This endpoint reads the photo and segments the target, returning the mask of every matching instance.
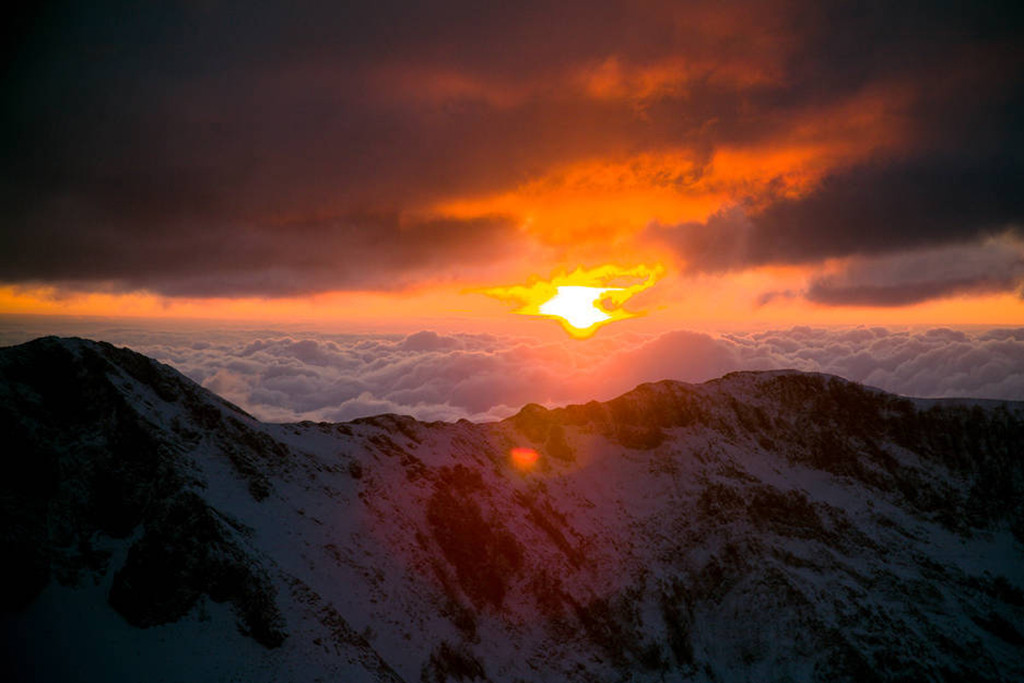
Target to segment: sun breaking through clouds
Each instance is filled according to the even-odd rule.
[[[666,273],[657,291],[664,329],[690,325],[696,309],[715,301],[707,316],[737,324],[757,315],[772,324],[828,320],[860,324],[898,315],[921,322],[964,323],[963,311],[984,311],[982,323],[1024,322],[1022,252],[1024,216],[1024,62],[1020,52],[1024,7],[1019,1],[937,2],[770,0],[479,2],[292,3],[270,2],[73,3],[56,0],[8,22],[0,92],[0,312],[123,315],[127,310],[194,311],[207,318],[238,318],[246,311],[275,320],[301,309],[314,318],[348,311],[406,322],[411,296],[424,315],[457,308],[477,323],[489,314],[486,299],[459,294],[592,263],[661,263]],[[618,293],[569,290],[547,307],[577,331],[620,319]],[[901,277],[903,264],[927,263],[927,278]],[[613,284],[563,283],[565,287],[615,288]]]
[[[610,264],[591,269],[580,267],[568,274],[557,274],[548,281],[535,278],[527,285],[490,288],[481,292],[499,299],[522,304],[514,313],[548,317],[557,320],[570,335],[579,339],[589,338],[602,326],[612,322],[638,316],[643,313],[625,309],[624,304],[635,295],[653,286],[665,270],[661,265],[650,267],[642,265],[631,268],[624,268]]]

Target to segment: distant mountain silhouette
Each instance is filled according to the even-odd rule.
[[[5,669],[19,681],[316,681],[1011,681],[1024,679],[1024,402],[906,399],[830,376],[787,371],[733,373],[699,386],[671,381],[645,384],[612,401],[550,409],[531,404],[501,423],[428,423],[389,414],[345,423],[264,424],[168,367],[135,352],[88,340],[46,338],[0,350],[0,432],[4,451],[0,495],[0,536],[5,577],[0,592]],[[512,448],[533,448],[540,458],[523,471],[508,457]]]

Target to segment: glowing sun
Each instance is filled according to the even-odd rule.
[[[624,310],[623,304],[635,294],[653,286],[664,270],[659,264],[653,268],[641,265],[631,268],[606,265],[585,271],[582,267],[569,274],[556,275],[549,281],[534,279],[529,284],[483,290],[485,294],[521,305],[514,313],[548,317],[558,320],[570,335],[580,339],[590,337],[602,326],[613,321],[634,317],[642,313]]]
[[[559,286],[555,295],[538,307],[539,314],[560,318],[576,329],[580,330],[587,329],[599,323],[609,320],[612,316],[596,306],[596,302],[600,299],[605,292],[617,291],[621,288],[602,288],[582,286]]]

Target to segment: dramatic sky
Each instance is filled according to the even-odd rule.
[[[614,324],[645,332],[730,325],[855,324],[1020,325],[1024,320],[1024,190],[1024,37],[1020,2],[865,1],[677,2],[269,2],[36,2],[27,16],[6,18],[0,94],[0,312],[333,321],[363,330],[456,329],[475,332],[530,333],[553,326],[550,320],[511,315],[508,303],[478,293],[481,289],[525,283],[582,267],[662,267],[661,280],[629,302],[649,315]]]

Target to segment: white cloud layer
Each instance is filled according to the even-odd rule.
[[[409,335],[353,335],[241,330],[164,331],[151,329],[98,327],[64,331],[125,345],[170,364],[199,383],[266,421],[340,421],[387,412],[410,414],[422,420],[486,420],[507,417],[529,402],[555,405],[611,398],[643,382],[668,378],[699,383],[734,370],[791,368],[831,373],[900,394],[913,396],[1024,399],[1024,328],[969,331],[948,329],[892,330],[881,328],[829,329],[807,327],[716,336],[680,330],[655,336],[621,335],[545,344],[532,339],[424,331]],[[11,344],[37,336],[35,330],[9,322],[0,326],[0,343]]]

